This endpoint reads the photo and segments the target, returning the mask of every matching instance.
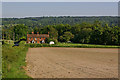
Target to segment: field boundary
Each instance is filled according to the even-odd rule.
[[[120,48],[120,46],[108,45],[102,45],[88,44],[82,44],[68,43],[64,43],[52,44],[53,45],[47,44],[35,44],[29,43],[31,44],[26,44],[24,45],[32,48],[35,47],[66,47],[79,48]]]

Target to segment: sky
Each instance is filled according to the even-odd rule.
[[[33,1],[32,3],[33,0],[29,0],[29,2],[26,0],[26,2],[13,2],[18,0],[5,0],[3,1],[2,2],[2,17],[8,17],[6,18],[11,17],[17,18],[26,17],[33,17],[50,16],[117,16],[118,14],[118,0],[104,0],[100,0],[101,2],[96,2],[99,1],[99,0],[89,0],[89,3],[88,0],[84,0],[84,3],[83,1],[82,3],[83,0],[80,0],[78,1],[80,2],[76,2],[79,0],[76,0],[73,1],[75,2],[71,2],[74,0],[68,0],[70,1],[69,2],[66,0],[66,2],[59,2],[61,0],[57,0],[58,2],[55,2],[55,0],[50,0],[52,1],[46,2],[49,0],[42,0],[38,2],[35,2],[38,0],[34,0],[34,3]],[[101,1],[105,1],[103,2]]]
[[[0,0],[3,2],[116,2],[120,1],[120,0]]]

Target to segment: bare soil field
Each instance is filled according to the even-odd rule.
[[[26,73],[33,78],[118,78],[118,49],[102,48],[56,48],[52,47],[50,48],[29,48],[28,52],[27,53],[26,59],[27,63],[26,69]]]

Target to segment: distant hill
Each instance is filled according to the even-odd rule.
[[[37,26],[38,27],[42,27],[48,25],[64,24],[74,25],[77,24],[84,23],[82,22],[94,23],[94,21],[99,21],[104,25],[106,23],[108,23],[110,26],[114,24],[115,25],[119,24],[118,23],[118,17],[116,16],[106,16],[94,17],[96,16],[92,17],[88,17],[82,16],[84,17],[79,17],[75,16],[77,17],[65,16],[61,16],[57,17],[33,17],[19,18],[3,18],[2,21],[2,25],[8,25],[12,24],[10,25],[17,24],[24,24],[30,27],[33,27]]]

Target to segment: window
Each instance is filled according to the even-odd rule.
[[[32,43],[34,43],[34,40],[32,40]]]

